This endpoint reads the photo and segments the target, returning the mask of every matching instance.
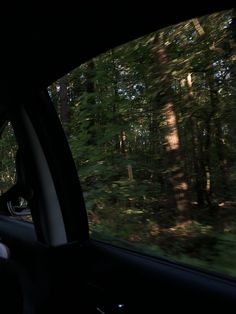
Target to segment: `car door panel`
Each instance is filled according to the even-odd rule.
[[[180,310],[187,313],[190,309],[188,304],[192,304],[194,310],[209,307],[216,309],[223,308],[229,308],[235,304],[236,287],[234,282],[196,270],[186,268],[175,263],[142,255],[107,245],[96,241],[92,241],[88,249],[89,253],[88,270],[88,295],[94,295],[99,308],[109,309],[108,313],[112,308],[115,313],[122,310],[126,313],[142,312],[147,313],[157,313],[159,308],[165,308],[165,310]],[[118,305],[123,305],[121,310]]]

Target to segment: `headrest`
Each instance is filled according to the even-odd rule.
[[[8,247],[4,244],[0,242],[0,258],[7,259],[11,258],[10,257],[10,251]]]

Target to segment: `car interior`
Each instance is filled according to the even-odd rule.
[[[0,178],[0,284],[0,313],[103,313],[107,314],[124,313],[157,313],[162,311],[201,312],[207,310],[233,311],[236,304],[236,283],[235,278],[183,263],[160,256],[154,256],[138,251],[91,237],[90,225],[80,181],[67,139],[48,88],[54,82],[77,67],[109,50],[153,32],[187,20],[221,11],[233,9],[233,4],[212,2],[210,6],[194,3],[181,5],[167,4],[134,4],[130,7],[117,1],[104,5],[97,3],[79,3],[75,8],[66,4],[58,4],[52,12],[46,6],[11,9],[4,12],[3,25],[0,32],[2,41],[1,64],[1,86],[0,115],[1,141],[4,128],[8,138],[6,142],[11,148],[10,155],[16,176],[12,180]],[[0,166],[9,169],[8,159],[4,159],[4,147],[1,145],[1,155]],[[11,142],[14,134],[15,142]]]

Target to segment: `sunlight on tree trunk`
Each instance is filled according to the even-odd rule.
[[[172,164],[170,168],[171,172],[171,176],[170,180],[173,186],[176,205],[177,209],[181,212],[183,212],[189,209],[189,203],[187,195],[188,187],[183,171],[180,166],[181,162],[181,157],[179,153],[180,145],[178,132],[177,127],[176,115],[175,114],[172,103],[168,103],[164,106],[163,111],[164,115],[167,129],[168,130],[165,136],[166,144],[166,148],[170,155],[172,160]]]
[[[209,195],[211,191],[211,175],[209,169],[208,165],[207,167],[206,165],[206,180],[207,178],[206,185],[206,190]]]
[[[205,32],[198,19],[199,18],[196,18],[192,19],[192,21],[194,25],[196,30],[199,34],[201,36],[202,36],[206,33]]]
[[[168,103],[164,106],[163,111],[163,112],[165,116],[165,120],[168,130],[169,130],[165,137],[167,145],[167,150],[170,151],[177,150],[180,148],[178,132],[177,127],[176,116],[173,107],[173,103]]]
[[[188,184],[184,172],[183,165],[183,158],[181,154],[180,147],[180,143],[176,115],[174,108],[173,97],[173,93],[171,87],[172,78],[169,73],[168,58],[165,47],[164,40],[164,34],[162,31],[154,40],[155,47],[154,48],[154,56],[158,63],[160,72],[159,75],[162,75],[162,90],[159,101],[163,102],[162,106],[162,110],[166,132],[165,130],[165,134],[166,148],[167,156],[168,164],[167,164],[169,175],[169,180],[171,184],[173,190],[175,205],[178,212],[182,214],[187,213],[190,208],[190,203],[188,197]],[[169,198],[171,201],[171,196]]]

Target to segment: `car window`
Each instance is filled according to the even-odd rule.
[[[19,149],[11,123],[7,122],[4,126],[1,132],[0,137],[0,212],[5,214],[10,215],[19,220],[24,220],[32,223],[32,218],[29,209],[27,205],[27,201],[20,194],[16,192],[17,181],[16,160],[19,153]]]
[[[88,61],[54,83],[48,89],[59,115],[70,145],[82,186],[89,219],[90,231],[92,238],[153,255],[157,255],[218,272],[236,276],[236,269],[234,261],[236,257],[236,183],[236,74],[235,9],[189,20],[160,30],[109,51]]]
[[[0,139],[0,192],[1,196],[3,194],[13,186],[16,182],[16,175],[15,160],[16,154],[18,147],[15,137],[14,132],[10,123],[9,121],[5,126],[1,134]]]

